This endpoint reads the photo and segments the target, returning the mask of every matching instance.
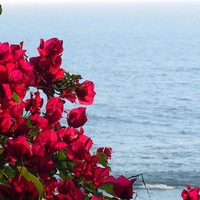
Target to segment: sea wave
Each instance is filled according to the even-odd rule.
[[[175,186],[170,186],[163,184],[146,184],[146,188],[144,185],[140,186],[137,186],[137,188],[142,188],[153,189],[168,190],[174,190],[175,188]]]

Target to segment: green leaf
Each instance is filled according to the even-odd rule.
[[[66,162],[67,166],[68,169],[70,170],[74,169],[73,168],[76,164],[76,162],[70,161],[70,160]]]
[[[14,92],[13,91],[12,98],[15,102],[19,104],[20,103],[20,99],[18,95]]]
[[[33,126],[31,122],[30,117],[28,117],[26,121],[26,125],[30,128]]]
[[[63,170],[61,171],[60,169],[59,173],[59,177],[63,180],[67,179],[69,174],[67,170]]]
[[[16,173],[15,170],[13,170],[10,166],[6,166],[4,169],[2,165],[0,171],[1,171],[0,174],[1,174],[0,177],[0,183],[6,185],[8,185],[9,184],[8,179],[13,179],[11,178],[15,177]]]
[[[10,166],[6,166],[5,169],[5,173],[7,177],[11,179],[15,177],[16,173],[14,169],[13,170]]]
[[[105,183],[100,186],[100,188],[109,194],[115,196],[113,191],[113,187],[114,183],[110,182],[106,183]]]
[[[90,199],[86,194],[84,197],[84,200],[90,200]]]
[[[33,183],[37,189],[39,194],[40,200],[42,200],[43,195],[44,191],[44,187],[40,180],[28,171],[27,168],[26,168],[22,166],[18,166],[17,168],[20,174],[28,181]]]
[[[73,79],[71,80],[82,79],[81,75],[78,75],[72,74],[71,78]]]
[[[0,155],[3,153],[4,149],[0,143]]]
[[[65,161],[66,159],[66,155],[65,151],[67,151],[63,149],[59,151],[58,152],[58,161]]]
[[[2,13],[2,7],[0,3],[0,16]]]
[[[101,152],[100,152],[95,155],[99,157],[99,159],[98,163],[105,167],[109,166],[108,165],[107,162],[107,157],[105,153]]]
[[[2,177],[5,170],[4,168],[2,169],[0,169],[0,179]]]

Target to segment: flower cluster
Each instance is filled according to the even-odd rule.
[[[0,43],[0,199],[22,200],[26,199],[34,200],[38,199],[57,200],[84,200],[123,199],[127,200],[132,199],[134,194],[132,186],[136,179],[128,179],[123,176],[116,178],[110,174],[111,169],[108,163],[108,159],[111,159],[112,149],[109,147],[101,147],[92,153],[91,149],[93,145],[92,139],[84,134],[83,125],[87,122],[86,107],[80,107],[69,110],[66,109],[66,102],[77,103],[85,106],[93,103],[95,94],[93,82],[88,80],[81,82],[82,77],[65,71],[61,66],[62,62],[63,41],[56,38],[52,38],[46,41],[41,39],[38,49],[39,56],[28,59],[23,48],[23,43],[16,45],[6,43]]]
[[[199,187],[193,188],[192,188],[188,185],[186,185],[187,190],[183,190],[181,194],[181,195],[183,198],[183,200],[200,200],[200,189]]]

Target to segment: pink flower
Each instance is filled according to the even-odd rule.
[[[7,42],[3,43],[0,43],[0,64],[5,63],[8,59],[10,55],[9,43]]]
[[[41,108],[43,104],[43,98],[40,97],[40,93],[38,92],[35,93],[31,92],[31,99],[26,100],[26,111],[30,111],[32,115],[36,114],[40,114],[41,112]]]
[[[112,148],[108,147],[102,148],[104,147],[101,147],[97,149],[97,153],[104,152],[102,153],[106,154],[107,158],[110,159],[111,159],[112,152]]]
[[[6,110],[1,113],[0,111],[0,132],[2,133],[6,133],[8,130],[9,132],[9,130],[11,126],[11,117],[8,111]]]
[[[48,121],[50,126],[51,125],[57,123],[61,118],[62,117],[63,109],[63,104],[62,100],[58,97],[51,97],[48,101],[46,105],[46,112],[45,117]]]
[[[37,144],[41,144],[43,145],[45,149],[46,155],[51,155],[55,152],[66,147],[67,146],[65,142],[59,141],[59,139],[56,133],[52,130],[48,130],[44,131],[40,131],[42,132],[34,139],[34,144],[39,143]]]
[[[193,188],[192,188],[188,185],[186,185],[187,190],[183,190],[181,194],[181,195],[183,198],[183,200],[200,200],[200,196],[199,191],[200,193],[200,189],[199,187]]]
[[[91,105],[93,103],[95,94],[97,94],[94,91],[94,86],[93,82],[87,80],[83,82],[81,86],[76,89],[75,91],[77,95],[78,101],[80,104],[87,105]]]
[[[56,38],[52,38],[50,39],[46,41],[45,42],[42,38],[40,41],[40,44],[38,48],[37,48],[40,55],[40,56],[47,57],[55,55],[58,55],[62,53],[63,51],[63,41]]]
[[[87,120],[87,117],[85,112],[86,110],[86,108],[80,107],[79,108],[75,108],[71,110],[68,116],[67,120],[70,127],[77,128],[83,126]]]
[[[30,181],[24,180],[26,179],[22,176],[18,175],[12,179],[8,181],[10,182],[8,186],[6,186],[2,184],[0,184],[0,197],[3,197],[3,199],[22,200],[29,199],[29,200],[33,200],[39,196],[38,191],[33,183]]]
[[[9,157],[11,158],[11,162],[13,162],[13,163],[17,161],[17,160],[21,160],[22,157],[30,157],[31,155],[31,148],[28,143],[25,136],[19,136],[18,138],[14,139],[9,139],[6,146],[5,147],[5,156]]]
[[[120,198],[128,200],[132,199],[133,193],[134,195],[133,188],[132,186],[136,179],[134,179],[130,180],[125,177],[122,174],[119,178],[118,177],[114,183],[113,190],[116,196]]]
[[[80,189],[75,186],[74,182],[69,179],[65,179],[67,180],[61,181],[59,182],[58,189],[59,194],[54,197],[54,200],[83,200],[84,198],[84,194]]]

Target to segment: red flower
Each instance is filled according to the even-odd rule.
[[[13,162],[13,163],[17,161],[18,160],[19,160],[23,157],[30,157],[31,155],[31,148],[28,143],[25,136],[19,136],[18,138],[14,139],[9,139],[6,146],[5,147],[5,154],[6,156],[11,158],[11,162]]]
[[[39,194],[38,191],[33,183],[26,180],[25,179],[23,176],[19,175],[18,175],[11,179],[10,182],[9,186],[7,186],[0,184],[0,197],[3,197],[3,199],[21,200],[30,199],[28,200],[33,200],[38,197]]]
[[[54,196],[52,195],[55,195],[57,186],[58,186],[58,182],[54,176],[53,178],[52,178],[49,180],[48,180],[44,183],[45,185],[46,196],[45,197],[46,199],[50,199]]]
[[[107,168],[95,167],[97,168],[93,168],[93,177],[94,187],[97,188],[103,183],[104,183],[106,178],[109,177],[110,170],[111,169]]]
[[[42,38],[40,41],[40,44],[38,48],[37,48],[40,55],[40,56],[47,57],[61,54],[63,51],[63,41],[61,40],[56,39],[58,38],[52,38],[50,39],[46,41],[45,42]]]
[[[87,120],[87,117],[85,112],[86,110],[86,108],[80,107],[79,108],[75,108],[71,110],[68,116],[67,120],[70,127],[77,128],[83,126]]]
[[[42,159],[45,155],[45,149],[43,145],[44,144],[38,143],[34,143],[32,146],[32,159]]]
[[[58,189],[59,194],[54,197],[54,200],[83,200],[84,198],[84,194],[80,189],[76,188],[75,184],[74,183],[74,182],[69,179],[65,179],[67,180],[61,181],[59,182]]]
[[[44,181],[47,181],[48,180],[50,176],[50,172],[55,168],[55,164],[54,163],[50,158],[51,157],[43,157],[42,159],[38,159],[38,160],[33,158],[31,161],[32,161],[31,165],[34,170],[38,173],[40,178]]]
[[[49,95],[52,90],[52,84],[63,77],[65,72],[64,70],[60,68],[62,61],[61,54],[63,50],[62,43],[63,45],[63,41],[56,38],[53,38],[46,41],[45,42],[42,38],[40,41],[40,46],[38,47],[38,51],[40,55],[41,56],[30,58],[30,62],[34,67],[35,77],[35,81],[34,83],[36,87],[42,89],[45,93]]]
[[[88,136],[81,134],[83,135],[79,135],[79,136],[76,141],[76,142],[80,142],[84,144],[85,149],[90,150],[91,146],[92,148],[93,143],[91,139],[91,138],[88,137]]]
[[[23,43],[22,41],[20,44],[11,44],[10,47],[10,51],[11,53],[9,58],[9,62],[12,63],[18,62],[22,59],[24,59],[24,53],[27,51],[23,50],[22,51]]]
[[[80,142],[75,142],[77,141],[73,142],[72,143],[72,144],[67,147],[67,155],[71,160],[79,162],[77,161],[81,161],[86,160],[88,161],[92,158],[91,157],[90,153],[88,149],[86,149],[84,144]]]
[[[199,187],[193,188],[192,188],[188,185],[186,185],[187,190],[183,190],[181,194],[181,195],[183,198],[183,200],[200,200],[200,196],[199,191],[200,193],[200,189]]]
[[[102,152],[105,154],[106,154],[107,158],[110,159],[111,159],[112,152],[112,148],[108,147],[102,148],[104,147],[101,147],[97,149],[97,153]]]
[[[11,89],[9,84],[0,84],[0,103],[6,104],[4,103],[7,102],[11,100],[12,98],[12,94]]]
[[[93,200],[103,200],[103,197],[99,197],[99,198],[95,196],[94,196],[90,199]]]
[[[73,128],[67,127],[68,128],[61,129],[59,132],[60,139],[61,137],[65,143],[70,144],[75,140],[77,140],[77,139],[82,133],[83,132],[79,131],[78,130]]]
[[[43,98],[40,97],[40,93],[38,92],[35,93],[35,95],[32,91],[31,93],[31,99],[26,100],[26,111],[30,111],[32,115],[36,114],[40,114],[41,112],[41,108],[43,104]]]
[[[8,111],[6,110],[2,112],[0,112],[0,132],[2,133],[6,133],[8,130],[9,132],[9,130],[11,126],[11,117]]]
[[[66,143],[63,142],[58,140],[58,136],[57,136],[56,132],[55,132],[52,130],[47,130],[45,131],[41,131],[41,132],[34,140],[34,144],[36,143],[41,144],[43,145],[45,149],[46,155],[51,155],[55,152],[66,147]]]
[[[1,64],[5,63],[8,59],[10,55],[9,43],[7,42],[3,43],[0,43],[0,64]]]
[[[136,179],[129,180],[125,177],[122,174],[114,183],[113,190],[116,196],[120,198],[128,200],[132,199],[133,193],[134,193],[133,190],[132,185],[135,181]]]
[[[40,129],[40,128],[44,129],[42,128],[47,128],[48,126],[48,120],[42,117],[38,114],[33,114],[35,115],[30,116],[30,118],[32,125],[33,125]]]
[[[76,92],[73,90],[66,88],[68,89],[63,90],[60,96],[62,98],[66,99],[72,103],[75,103],[76,101]]]
[[[87,80],[83,82],[80,87],[78,87],[75,91],[77,95],[78,101],[80,104],[87,105],[91,105],[93,103],[95,94],[97,94],[94,91],[94,86],[93,82]]]
[[[48,121],[50,126],[51,125],[57,123],[61,118],[62,117],[63,109],[63,104],[62,100],[58,97],[51,97],[48,101],[46,105],[46,112],[45,117]]]

